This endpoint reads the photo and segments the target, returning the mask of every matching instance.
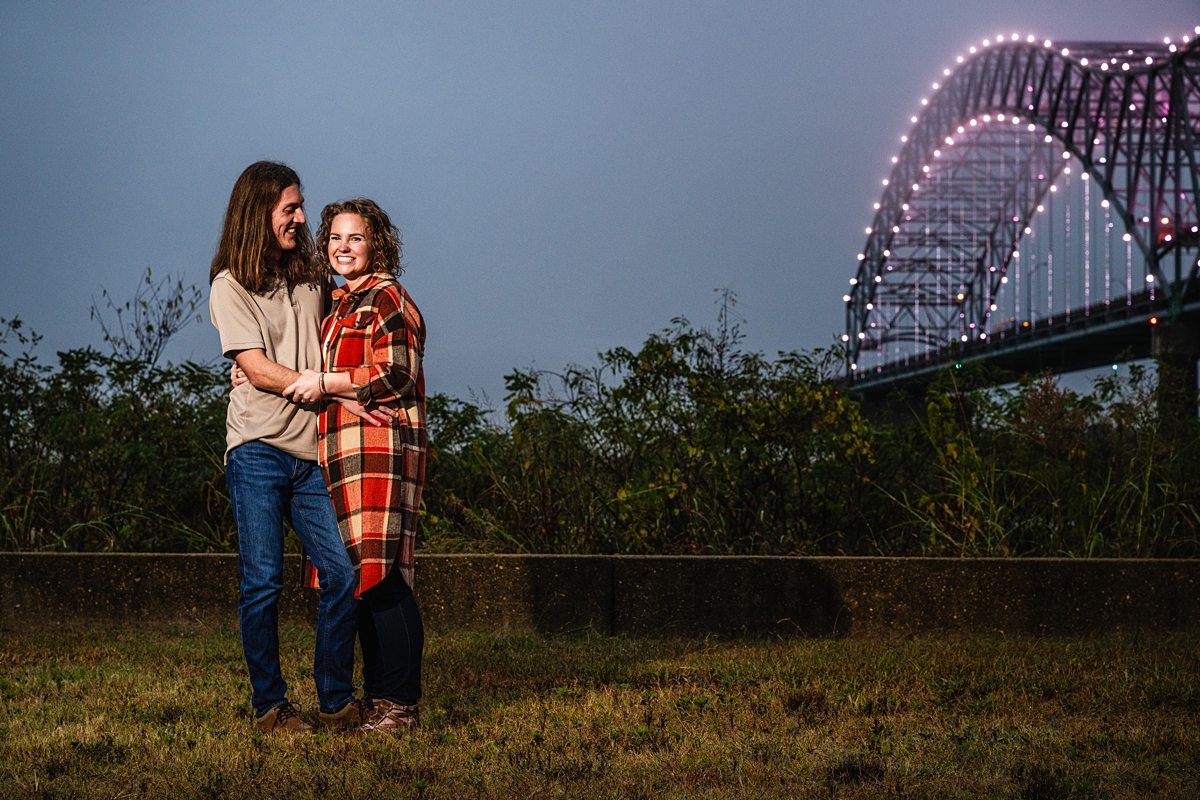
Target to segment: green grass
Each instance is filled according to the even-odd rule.
[[[462,633],[430,637],[426,651],[422,729],[411,738],[355,740],[324,732],[305,738],[265,738],[252,731],[245,673],[237,633],[230,628],[3,633],[0,646],[0,798],[69,797],[339,797],[690,797],[1103,798],[1200,797],[1200,636],[1042,640],[977,637],[881,641],[807,640],[738,642]],[[304,709],[316,709],[310,670],[312,633],[294,628],[284,635],[285,674]]]

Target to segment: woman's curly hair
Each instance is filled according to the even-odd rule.
[[[328,204],[321,212],[321,222],[317,237],[317,257],[323,271],[329,275],[335,274],[328,256],[331,223],[339,214],[356,214],[363,220],[367,228],[372,272],[388,274],[397,278],[404,270],[401,262],[402,246],[400,231],[391,221],[386,212],[375,202],[365,197]]]

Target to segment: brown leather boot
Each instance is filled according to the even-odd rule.
[[[363,720],[368,716],[371,706],[369,700],[356,700],[352,699],[338,711],[332,714],[320,712],[318,718],[321,726],[334,728],[345,731],[352,731],[360,726]]]
[[[271,709],[256,719],[255,726],[261,733],[313,733],[313,726],[306,722],[299,716],[298,709],[289,702],[285,702]]]
[[[410,732],[419,726],[419,710],[417,705],[403,705],[380,699],[373,699],[373,709],[355,731],[356,734],[383,733],[392,734]]]

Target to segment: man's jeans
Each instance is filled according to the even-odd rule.
[[[313,670],[321,711],[333,714],[351,700],[356,626],[355,573],[339,533],[335,513],[318,463],[299,459],[256,440],[236,447],[228,456],[226,478],[238,532],[241,591],[239,610],[241,636],[252,688],[252,705],[259,716],[286,700],[287,686],[279,669],[278,602],[283,586],[283,519],[288,518],[316,568],[320,586],[320,596]]]

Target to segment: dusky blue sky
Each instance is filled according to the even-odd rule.
[[[428,319],[427,376],[430,391],[503,393],[502,375],[516,367],[591,363],[597,351],[620,345],[634,347],[679,314],[703,325],[715,319],[714,288],[737,291],[749,347],[770,352],[829,345],[844,326],[842,296],[890,160],[921,98],[957,54],[985,37],[1014,32],[1059,40],[1147,41],[1189,32],[1200,20],[1196,0],[897,0],[893,2],[380,2],[33,3],[0,1],[0,225],[5,241],[0,316],[20,316],[45,337],[40,354],[101,341],[87,311],[104,286],[117,298],[130,297],[147,266],[204,287],[229,189],[246,164],[265,157],[290,163],[303,177],[310,219],[329,201],[365,194],[379,201],[403,230],[408,271],[402,280]],[[166,355],[172,360],[216,358],[220,347],[205,310],[204,321],[183,331]]]

